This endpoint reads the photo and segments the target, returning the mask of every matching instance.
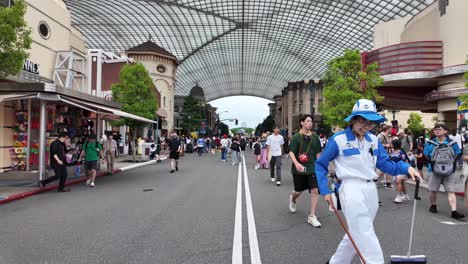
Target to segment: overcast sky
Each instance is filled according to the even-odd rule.
[[[235,118],[239,120],[237,127],[234,122],[223,121],[231,128],[238,127],[242,127],[245,122],[247,127],[254,128],[261,122],[269,115],[269,110],[268,103],[272,103],[273,101],[257,97],[247,96],[232,96],[228,97],[219,99],[209,102],[213,106],[218,108],[217,113],[220,113],[220,117],[220,119]],[[230,111],[226,113],[221,113],[221,112],[225,111]]]

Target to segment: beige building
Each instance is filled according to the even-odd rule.
[[[279,126],[283,131],[287,130],[287,133],[290,137],[296,129],[300,128],[299,119],[302,114],[313,114],[316,126],[321,120],[321,115],[318,110],[318,106],[323,100],[322,93],[323,87],[322,82],[318,79],[313,80],[307,80],[296,82],[291,82],[282,90],[282,94],[274,96],[274,103],[268,104],[270,108],[270,115],[273,115],[275,120],[275,124]]]
[[[154,121],[127,113],[120,110],[121,105],[112,101],[97,90],[97,82],[91,82],[92,68],[87,66],[87,51],[84,38],[72,25],[70,14],[61,0],[43,0],[39,1],[27,0],[25,19],[31,29],[32,43],[28,58],[24,63],[23,70],[17,75],[0,78],[0,173],[0,179],[17,180],[31,180],[36,183],[38,179],[44,179],[47,175],[52,176],[54,172],[46,169],[49,164],[49,152],[48,147],[61,131],[66,131],[69,135],[68,144],[67,163],[74,164],[68,167],[69,175],[73,175],[76,158],[82,143],[81,139],[95,132],[99,138],[103,128],[103,120],[113,120],[123,117],[136,119],[146,123],[155,123]]]
[[[367,63],[378,62],[380,72],[385,81],[380,91],[386,98],[384,102],[386,108],[392,110],[420,110],[437,113],[437,121],[444,122],[454,128],[457,124],[457,97],[468,92],[464,86],[467,80],[463,78],[463,73],[468,71],[466,63],[468,52],[468,34],[464,34],[468,20],[466,13],[468,9],[468,0],[452,0],[450,1],[436,1],[430,6],[414,16],[386,22],[376,26],[374,30],[374,50],[365,54]]]
[[[176,70],[179,63],[176,57],[150,40],[149,41],[129,49],[125,52],[128,57],[142,63],[148,71],[161,98],[158,113],[165,118],[161,128],[163,132],[167,133],[173,130],[174,126],[174,101],[176,81]]]

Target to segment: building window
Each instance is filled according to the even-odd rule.
[[[50,37],[50,30],[49,26],[45,21],[41,21],[40,23],[39,21],[39,25],[38,29],[39,33],[42,38],[47,39]]]
[[[163,107],[166,107],[166,97],[163,97]]]
[[[442,16],[446,14],[446,9],[449,4],[449,0],[439,0],[439,6],[440,16]]]
[[[159,73],[163,73],[166,72],[166,67],[163,65],[158,65],[156,68],[156,69]]]

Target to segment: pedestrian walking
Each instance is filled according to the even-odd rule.
[[[227,135],[223,135],[223,137],[220,141],[221,156],[221,160],[224,162],[226,162],[227,156],[228,146],[229,142],[227,138]]]
[[[377,114],[375,102],[365,99],[359,99],[353,107],[352,114],[345,119],[349,124],[348,128],[330,138],[322,154],[316,163],[316,171],[320,192],[328,203],[333,203],[327,177],[329,164],[333,161],[336,175],[341,181],[339,192],[341,206],[348,225],[348,230],[362,254],[367,264],[384,264],[384,259],[381,247],[373,226],[373,222],[379,208],[377,188],[372,179],[377,179],[376,167],[388,175],[410,174],[411,178],[420,177],[418,172],[408,164],[403,162],[395,163],[391,161],[384,147],[376,136],[369,132],[379,123],[383,122],[385,118]],[[346,234],[331,259],[327,263],[336,264],[351,263],[356,252],[349,238]]]
[[[97,172],[97,165],[99,160],[102,160],[102,145],[98,142],[95,134],[91,134],[83,145],[82,152],[80,156],[80,162],[84,156],[86,176],[87,178],[86,184],[90,187],[95,187],[95,180]]]
[[[259,169],[260,168],[261,148],[260,137],[257,137],[256,142],[252,144],[254,145],[251,147],[253,147],[255,158],[255,169]]]
[[[272,182],[276,181],[276,185],[279,186],[281,185],[281,174],[282,156],[283,152],[282,147],[284,143],[284,139],[282,135],[279,135],[279,126],[275,126],[273,135],[268,136],[266,143],[267,147],[267,158],[271,153],[270,166],[270,178]],[[276,168],[276,177],[275,174],[275,166]]]
[[[50,155],[50,164],[53,170],[55,175],[46,179],[39,181],[39,187],[43,188],[49,183],[54,181],[59,180],[58,192],[68,192],[71,190],[65,187],[67,177],[66,160],[66,155],[67,149],[65,143],[64,143],[68,136],[67,132],[60,132],[57,139],[52,142],[49,149]]]
[[[404,162],[409,163],[409,158],[407,154],[402,148],[402,143],[400,139],[396,139],[392,141],[392,143],[393,149],[389,155],[390,159],[394,162],[397,163],[401,161]],[[405,182],[407,178],[406,174],[396,175],[396,181],[397,195],[394,200],[395,203],[399,204],[406,200],[410,200],[410,198],[406,191],[406,189]]]
[[[107,167],[107,174],[110,175],[113,173],[114,169],[114,154],[117,150],[117,144],[112,135],[108,135],[110,136],[107,136],[107,140],[104,142],[104,146],[103,146]]]
[[[176,131],[172,131],[172,136],[168,144],[170,153],[169,157],[171,161],[171,169],[170,173],[174,173],[174,172],[179,170],[178,163],[180,153],[182,150],[181,141],[179,137],[177,135]]]
[[[424,154],[429,160],[428,168],[429,180],[428,190],[430,191],[430,196],[431,206],[429,210],[432,213],[438,213],[436,200],[440,185],[444,185],[444,189],[448,194],[448,201],[451,208],[451,214],[452,218],[459,220],[465,217],[465,215],[457,211],[456,186],[458,180],[455,174],[456,164],[457,159],[461,155],[461,151],[458,146],[457,142],[450,139],[447,134],[449,128],[444,124],[439,124],[441,123],[435,125],[434,130],[435,137],[425,143]]]
[[[204,151],[203,152],[205,145],[205,139],[202,137],[201,137],[197,139],[197,146],[198,156],[201,156]]]
[[[237,137],[233,137],[231,145],[232,163],[232,165],[240,164],[241,163],[240,156],[240,145],[239,140]]]
[[[309,113],[300,117],[300,124],[301,128],[292,138],[290,144],[290,150],[289,155],[292,161],[292,166],[291,170],[293,178],[294,190],[289,198],[289,209],[292,213],[296,213],[296,201],[303,191],[308,190],[311,195],[310,202],[310,214],[308,215],[307,222],[317,228],[322,226],[316,215],[316,211],[319,195],[318,190],[317,179],[315,173],[315,162],[321,152],[320,141],[317,135],[312,132],[313,122],[313,118]]]

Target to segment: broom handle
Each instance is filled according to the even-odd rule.
[[[411,254],[412,243],[413,237],[414,226],[416,210],[417,200],[418,200],[422,199],[419,196],[419,190],[420,182],[418,178],[416,178],[416,182],[414,198],[414,202],[412,216],[410,234],[409,244],[407,256],[408,258]]]
[[[330,200],[330,205],[331,205],[334,212],[342,226],[352,243],[354,247],[362,262],[362,264],[366,264],[366,262],[363,257],[356,244],[349,232],[345,224],[334,205],[332,200]]]

